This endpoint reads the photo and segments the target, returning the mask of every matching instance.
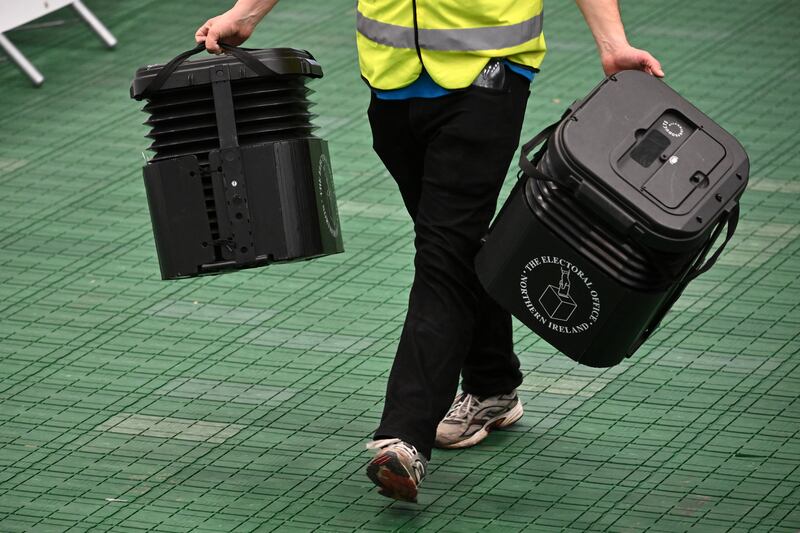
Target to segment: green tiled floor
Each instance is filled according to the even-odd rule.
[[[372,152],[365,110],[369,95],[356,70],[353,1],[285,0],[251,40],[253,46],[293,46],[314,51],[327,73],[315,86],[321,133],[331,144],[347,253],[315,261],[177,282],[160,282],[140,171],[145,130],[138,104],[128,99],[128,83],[138,65],[162,61],[191,46],[194,27],[228,5],[220,1],[86,0],[121,41],[117,50],[108,53],[67,10],[47,19],[55,24],[17,30],[8,34],[48,78],[43,88],[34,90],[9,62],[0,62],[0,516],[0,532],[369,531],[719,531],[796,532],[800,527],[800,312],[800,118],[799,4],[794,0],[625,2],[624,13],[632,41],[653,51],[663,62],[671,84],[743,141],[752,159],[751,185],[743,200],[743,219],[733,244],[716,267],[691,285],[656,334],[633,359],[603,372],[578,366],[520,327],[516,338],[527,380],[520,391],[528,413],[520,424],[465,452],[436,453],[418,505],[393,503],[377,495],[363,473],[364,444],[376,424],[412,274],[411,228],[392,182]],[[600,73],[591,40],[573,3],[549,1],[547,30],[551,52],[535,85],[526,120],[526,137],[550,122],[598,81]]]

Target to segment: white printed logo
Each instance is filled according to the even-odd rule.
[[[684,135],[685,131],[682,125],[677,122],[665,120],[662,123],[662,127],[667,134],[673,137],[678,138]]]
[[[600,314],[600,301],[599,294],[589,277],[578,267],[569,261],[558,257],[542,256],[531,260],[524,265],[520,280],[520,291],[524,304],[535,320],[554,332],[572,334],[585,332],[598,321]]]
[[[338,216],[334,194],[331,168],[326,156],[324,154],[320,156],[318,167],[318,193],[323,217],[326,225],[330,233],[334,238],[338,236],[339,229],[338,224]]]

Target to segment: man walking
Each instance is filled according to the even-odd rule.
[[[381,423],[368,447],[377,450],[366,471],[384,496],[414,502],[433,447],[456,448],[472,446],[483,440],[491,429],[513,425],[524,413],[515,389],[522,383],[519,360],[513,350],[511,317],[488,296],[479,284],[472,262],[496,208],[497,197],[519,141],[529,90],[545,55],[542,0],[359,0],[357,11],[357,41],[361,74],[373,92],[368,112],[375,150],[395,180],[415,228],[415,273],[408,310],[389,380]],[[576,0],[596,41],[605,74],[636,68],[663,77],[659,62],[647,52],[632,47],[627,41],[616,0]],[[245,41],[278,0],[239,0],[232,9],[200,26],[195,36],[211,52],[220,54],[219,39],[235,46]],[[460,375],[462,392],[456,396]]]

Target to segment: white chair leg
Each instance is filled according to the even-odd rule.
[[[117,44],[117,40],[95,15],[85,6],[81,0],[73,0],[71,5],[76,11],[109,48],[113,48]]]
[[[0,46],[17,66],[26,74],[35,86],[41,86],[45,79],[43,76],[14,45],[11,41],[6,38],[4,34],[0,33]]]

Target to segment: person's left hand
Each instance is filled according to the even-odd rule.
[[[609,76],[623,70],[639,70],[658,77],[664,77],[664,73],[659,61],[647,51],[635,48],[629,45],[606,51],[602,53],[600,58],[603,69],[606,75]]]

